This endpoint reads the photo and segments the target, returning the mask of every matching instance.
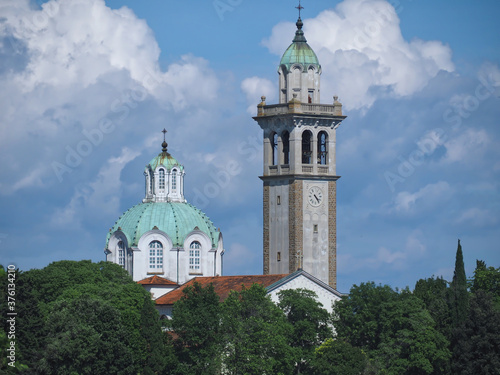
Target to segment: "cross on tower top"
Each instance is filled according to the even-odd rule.
[[[301,0],[299,0],[299,5],[295,8],[299,10],[299,20],[301,16],[301,10],[304,9],[301,5]]]
[[[165,137],[167,132],[165,128],[162,131],[162,132],[164,135],[164,140],[162,144],[162,152],[165,153],[167,152],[167,148],[168,144],[166,142]]]

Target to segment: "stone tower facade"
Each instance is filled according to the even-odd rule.
[[[279,77],[279,104],[266,104],[264,96],[258,106],[258,114],[254,119],[263,130],[264,155],[263,160],[263,204],[264,226],[263,240],[264,262],[264,274],[276,274],[291,273],[301,268],[336,289],[336,182],[339,178],[336,173],[336,129],[346,117],[342,115],[342,105],[335,96],[332,104],[320,104],[320,83],[321,67],[316,55],[307,43],[302,28],[302,22],[299,16],[295,37],[283,56],[278,69]]]

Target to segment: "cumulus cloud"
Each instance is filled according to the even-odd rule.
[[[56,209],[50,220],[52,226],[58,228],[72,227],[74,229],[80,227],[82,219],[85,214],[93,216],[95,214],[107,216],[115,216],[119,214],[119,204],[121,185],[121,173],[124,167],[138,156],[141,152],[124,148],[119,156],[110,158],[100,170],[95,180],[82,186],[76,191],[68,204],[62,208]]]
[[[478,72],[478,78],[482,85],[484,85],[488,91],[492,92],[494,96],[500,97],[500,69],[498,65],[491,62],[484,62],[481,66]]]
[[[406,191],[398,193],[395,199],[394,206],[395,211],[398,212],[406,213],[425,210],[430,208],[434,208],[442,201],[449,199],[452,192],[451,186],[445,181],[441,181],[434,184],[429,184],[420,189],[416,193],[411,193]]]
[[[24,42],[30,58],[25,70],[16,79],[25,91],[32,91],[36,86],[44,84],[62,86],[77,84],[85,87],[96,82],[103,74],[121,69],[127,71],[133,79],[141,82],[148,73],[157,69],[156,62],[160,52],[152,32],[144,20],[139,20],[129,8],[125,7],[115,10],[108,8],[102,0],[75,1],[61,0],[52,0],[43,4],[41,10],[30,8],[28,1],[13,2],[6,9],[4,28],[11,31],[12,36]]]
[[[253,77],[247,78],[242,81],[241,86],[242,91],[245,93],[249,107],[247,108],[247,112],[255,116],[256,114],[256,103],[259,103],[260,96],[265,96],[267,101],[272,103],[276,96],[277,88],[271,81],[267,79],[255,76]]]
[[[419,230],[413,230],[406,238],[406,242],[401,244],[399,247],[393,243],[386,245],[380,246],[376,251],[369,255],[365,255],[362,259],[355,258],[350,254],[342,254],[339,258],[339,265],[345,272],[349,271],[368,270],[377,270],[383,268],[388,268],[394,270],[401,270],[409,268],[412,262],[425,256],[427,248],[422,239],[423,233]]]
[[[137,126],[137,119],[149,103],[157,108],[157,113],[166,112],[177,113],[192,108],[191,116],[211,105],[217,97],[219,84],[217,76],[206,60],[192,55],[183,56],[162,71],[158,62],[160,51],[152,31],[144,20],[139,19],[129,8],[110,9],[103,0],[50,0],[37,9],[29,0],[8,0],[1,3],[0,36],[0,121],[2,125],[0,143],[6,157],[0,168],[0,186],[12,185],[2,191],[3,195],[23,188],[46,187],[57,182],[50,163],[65,163],[70,148],[78,152],[77,146],[89,141],[83,132],[102,131],[89,152],[83,152],[85,157],[104,143],[116,137],[117,129],[121,133],[133,132]],[[37,157],[34,165],[27,150],[36,148]],[[104,121],[113,123],[105,134],[100,128]],[[84,162],[77,165],[92,168],[84,157]],[[160,121],[153,117],[147,121]]]
[[[498,215],[488,209],[482,209],[475,207],[463,211],[461,215],[457,218],[456,223],[461,224],[466,224],[471,225],[475,227],[483,227],[496,225],[498,222]]]
[[[483,155],[486,148],[490,142],[489,136],[485,130],[469,129],[444,143],[446,150],[446,154],[443,162],[451,163],[454,162],[469,162],[475,160],[482,155]]]
[[[304,20],[304,32],[309,44],[317,54],[323,69],[322,80],[323,102],[334,94],[338,94],[348,109],[369,108],[378,97],[386,95],[397,97],[409,96],[422,89],[440,70],[453,71],[454,66],[451,60],[451,48],[438,41],[425,41],[418,39],[407,41],[402,37],[397,10],[388,1],[345,0],[334,9],[324,11],[314,18]],[[273,28],[271,36],[262,42],[274,54],[281,55],[290,43],[293,35],[294,25],[290,23],[281,23]]]

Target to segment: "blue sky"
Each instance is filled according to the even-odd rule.
[[[268,103],[277,102],[278,60],[293,38],[297,13],[295,1],[201,0],[182,1],[62,0],[43,1],[3,0],[0,9],[0,179],[0,264],[15,264],[22,269],[39,268],[60,259],[104,259],[105,234],[121,214],[144,197],[143,167],[160,150],[164,126],[168,130],[169,151],[186,166],[186,199],[204,210],[223,234],[226,249],[224,274],[260,274],[262,270],[262,167],[261,130],[251,118],[262,94],[268,96]],[[322,63],[322,102],[330,103],[334,94],[338,95],[348,117],[337,131],[338,212],[338,289],[346,293],[352,285],[369,280],[397,287],[413,286],[419,278],[440,275],[452,278],[457,239],[462,241],[467,274],[471,276],[478,258],[490,265],[500,267],[500,32],[497,19],[500,9],[499,1],[384,1],[380,0],[302,1],[305,36]],[[236,170],[228,169],[228,162],[236,163]]]

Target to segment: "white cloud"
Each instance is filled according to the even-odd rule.
[[[417,210],[421,211],[430,208],[434,208],[442,201],[449,199],[452,192],[450,185],[446,181],[441,181],[434,184],[429,184],[414,193],[411,193],[406,191],[398,193],[395,199],[394,208],[396,212],[413,212]]]
[[[444,143],[446,150],[446,154],[443,162],[451,163],[454,162],[467,162],[477,160],[477,158],[483,155],[490,141],[489,137],[485,130],[468,129],[456,137],[451,139]]]
[[[34,169],[25,176],[15,183],[11,188],[4,191],[1,193],[6,194],[4,193],[10,194],[25,187],[29,187],[33,186],[40,187],[44,186],[44,185],[41,179],[41,175],[45,172],[45,168],[41,167]]]
[[[100,170],[95,180],[77,189],[70,201],[64,208],[57,209],[51,217],[50,222],[53,227],[61,228],[79,228],[84,217],[90,215],[108,216],[112,217],[119,214],[121,185],[121,181],[120,176],[123,169],[127,164],[138,156],[141,153],[124,147],[119,156],[110,158]]]
[[[255,76],[253,77],[244,79],[241,84],[241,89],[246,95],[248,105],[247,112],[254,116],[255,116],[257,111],[255,103],[259,103],[260,96],[265,96],[268,102],[272,103],[276,96],[277,89],[275,85],[271,81],[267,79]]]
[[[151,29],[128,8],[110,9],[103,0],[51,0],[43,4],[41,9],[31,6],[28,0],[0,3],[2,18],[0,25],[0,60],[5,56],[15,57],[0,62],[0,116],[1,130],[0,145],[5,155],[5,162],[0,165],[0,186],[13,186],[3,190],[4,194],[22,188],[49,186],[57,180],[50,165],[53,161],[63,163],[67,156],[67,147],[74,148],[86,138],[81,131],[95,131],[103,118],[114,120],[112,135],[105,134],[100,145],[95,145],[94,149],[113,142],[118,128],[120,133],[134,132],[137,127],[137,119],[149,114],[148,123],[167,113],[177,113],[191,108],[188,115],[192,116],[213,104],[218,95],[219,81],[207,60],[190,55],[182,56],[179,61],[171,64],[162,72],[159,67],[160,50]],[[25,151],[36,143],[37,157],[41,164],[27,174],[25,167],[31,163],[32,155]],[[92,169],[95,174],[100,166],[92,164],[89,156],[80,166]],[[146,112],[146,103],[153,103],[157,113]],[[97,161],[97,152],[92,155]]]
[[[362,270],[376,270],[387,267],[393,270],[403,270],[408,268],[416,260],[423,258],[426,253],[426,246],[423,242],[423,233],[419,230],[414,230],[406,237],[406,243],[395,250],[390,249],[398,246],[393,243],[386,245],[380,246],[374,255],[368,255],[361,259],[356,258],[350,254],[341,254],[339,257],[339,268],[346,272]]]
[[[466,224],[471,225],[475,227],[492,226],[498,223],[498,216],[493,213],[487,209],[482,209],[474,207],[464,211],[461,215],[457,218],[456,223],[461,224]]]
[[[483,63],[478,72],[478,79],[480,80],[481,84],[485,86],[488,90],[488,91],[492,92],[494,96],[500,97],[500,69],[498,65],[490,62]]]
[[[77,84],[85,87],[96,82],[101,75],[118,70],[128,71],[133,79],[140,82],[149,72],[157,69],[157,61],[160,51],[152,32],[144,20],[138,19],[130,9],[125,7],[115,10],[108,8],[103,0],[72,1],[68,0],[52,0],[42,5],[42,10],[31,9],[27,2],[19,2],[16,6],[9,9],[6,18],[7,25],[13,29],[14,36],[25,42],[30,55],[30,60],[25,70],[18,78],[17,82],[27,91],[31,91],[37,86],[42,84],[61,86]]]
[[[304,32],[309,44],[317,54],[323,69],[322,81],[323,101],[337,93],[348,109],[369,108],[378,96],[389,95],[397,97],[409,96],[421,90],[440,70],[453,71],[454,66],[451,60],[451,49],[438,41],[424,41],[417,39],[407,42],[402,36],[397,13],[393,6],[387,1],[345,0],[337,6],[335,10],[328,10],[321,13],[315,18],[304,20]],[[293,36],[294,27],[292,23],[281,23],[273,28],[271,36],[262,42],[274,54],[281,55],[290,43]]]

